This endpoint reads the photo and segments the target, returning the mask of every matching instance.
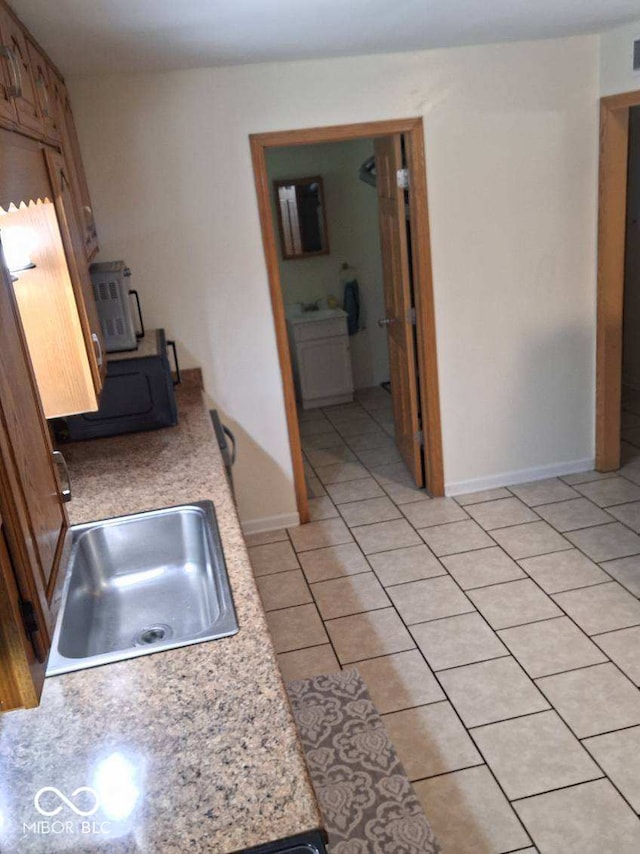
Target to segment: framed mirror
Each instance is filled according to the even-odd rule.
[[[274,181],[275,196],[283,260],[289,260],[315,256],[329,253],[328,237],[322,177],[317,176],[292,179],[285,179]]]

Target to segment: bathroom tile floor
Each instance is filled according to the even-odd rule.
[[[358,665],[445,852],[477,854],[535,851],[563,854],[638,854],[640,841],[640,448],[625,442],[621,471],[606,475],[589,472],[456,497],[433,499],[414,485],[394,446],[390,395],[380,388],[360,390],[355,403],[301,413],[301,430],[310,495],[311,524],[246,538],[285,681]]]

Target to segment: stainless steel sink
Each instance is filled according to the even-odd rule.
[[[72,542],[67,575],[47,669],[47,676],[59,674],[236,634],[238,627],[212,502],[195,503],[71,527]]]

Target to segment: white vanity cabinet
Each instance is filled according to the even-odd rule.
[[[314,312],[288,318],[289,338],[297,395],[303,409],[308,409],[353,401],[353,384],[349,338],[347,328],[347,314],[339,309]]]

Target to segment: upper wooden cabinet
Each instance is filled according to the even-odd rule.
[[[2,39],[3,51],[6,55],[9,63],[10,70],[13,75],[13,96],[17,117],[18,126],[26,129],[38,135],[42,134],[44,130],[43,120],[40,110],[25,33],[18,21],[5,9],[0,8],[0,35]]]
[[[78,221],[77,206],[74,202],[70,162],[57,152],[48,149],[44,152],[48,169],[56,212],[77,307],[81,323],[96,395],[100,393],[106,371],[106,361],[102,329],[98,313],[87,261],[82,253],[86,248],[86,231],[83,223]]]
[[[18,80],[18,69],[17,60],[7,44],[1,43],[0,48],[0,121],[9,128],[17,127],[17,114],[14,95]],[[0,42],[3,34],[0,30]]]
[[[42,119],[45,140],[56,144],[60,142],[61,137],[59,123],[60,117],[56,101],[56,94],[55,84],[58,77],[42,52],[33,41],[27,38],[27,50],[34,82],[38,108]]]
[[[83,251],[87,261],[91,261],[98,250],[97,231],[69,96],[64,81],[35,40],[4,2],[0,0],[0,125],[10,130],[15,130],[61,149],[66,162],[71,192],[82,239]]]
[[[45,415],[50,418],[97,410],[106,364],[103,358],[102,335],[83,246],[83,239],[78,225],[65,162],[61,154],[19,136],[0,131],[0,238],[3,242],[8,268],[13,276],[13,287]]]
[[[72,110],[68,92],[64,83],[60,78],[56,77],[53,84],[57,106],[59,113],[59,121],[63,154],[67,165],[72,193],[83,238],[84,254],[89,262],[94,257],[98,249],[98,243],[97,232],[91,202]]]

